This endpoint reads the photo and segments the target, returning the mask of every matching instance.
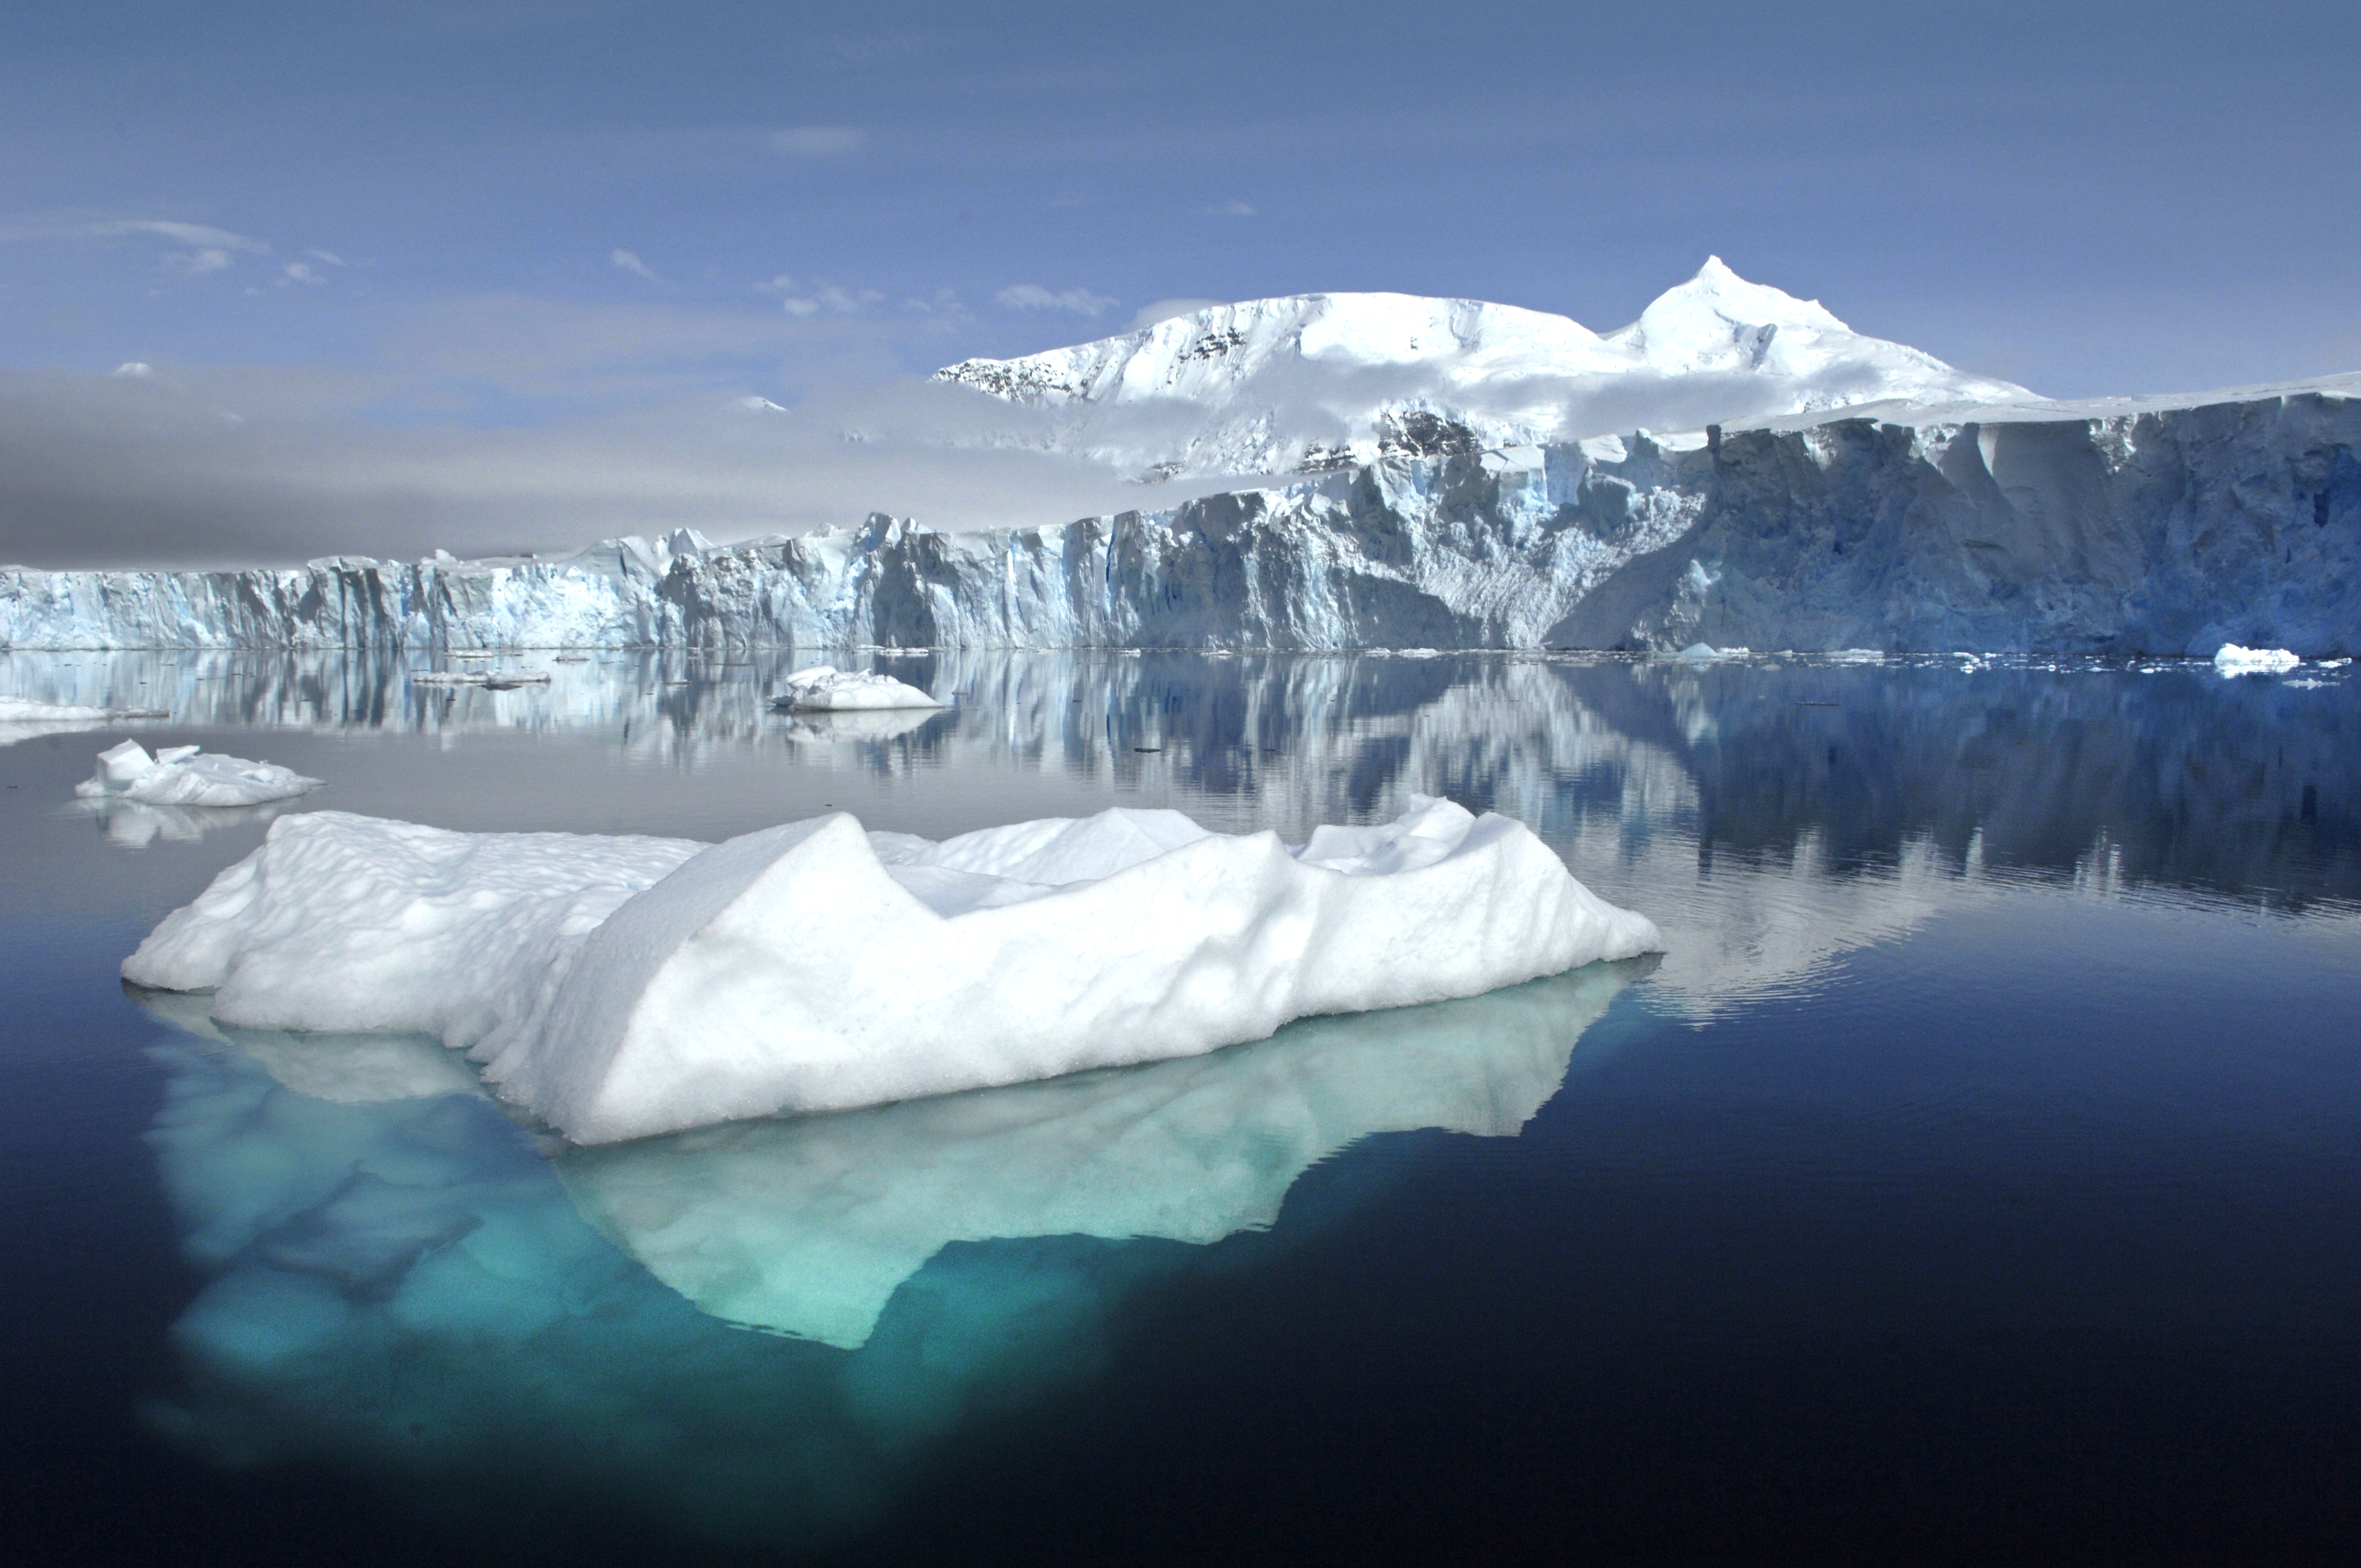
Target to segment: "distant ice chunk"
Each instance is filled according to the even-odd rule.
[[[553,835],[464,835],[324,812],[280,820],[258,850],[159,927],[123,968],[133,982],[177,991],[217,987],[212,1016],[254,1028],[418,1031],[471,1049],[502,1094],[581,1144],[604,1143],[775,1113],[838,1110],[1201,1053],[1267,1036],[1293,1018],[1444,1001],[1663,946],[1653,922],[1598,899],[1520,822],[1420,796],[1389,825],[1322,828],[1294,851],[1271,834],[1213,835],[1178,812],[1112,809],[1089,818],[1022,823],[941,841],[864,832],[851,816],[835,814],[712,845]]]
[[[127,740],[98,754],[99,767],[92,778],[76,785],[75,794],[84,798],[118,798],[150,806],[245,807],[291,798],[318,786],[320,782],[279,765],[203,752],[195,745],[163,748],[152,755],[136,740]]]
[[[2248,649],[2234,643],[2226,643],[2219,649],[2213,661],[2217,672],[2226,676],[2257,674],[2277,673],[2295,668],[2301,663],[2301,656],[2283,649]]]
[[[169,715],[162,709],[104,708],[82,705],[64,705],[15,696],[0,696],[0,747],[43,736],[92,729],[122,720],[160,718]]]
[[[1752,650],[1744,647],[1732,647],[1718,649],[1707,643],[1700,641],[1681,650],[1675,657],[1680,661],[1695,663],[1710,663],[1741,659],[1749,655]]]
[[[840,671],[828,664],[797,671],[785,677],[786,690],[774,705],[785,709],[830,711],[936,708],[945,706],[927,693],[895,678],[881,674]]]

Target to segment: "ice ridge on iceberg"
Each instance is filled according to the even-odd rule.
[[[840,671],[830,665],[819,665],[794,672],[783,680],[786,690],[774,705],[784,709],[826,712],[851,712],[939,707],[944,705],[928,694],[893,677],[876,673]]]
[[[1662,947],[1653,922],[1598,899],[1521,823],[1422,796],[1392,824],[1322,829],[1292,851],[1273,834],[1212,835],[1180,813],[1123,809],[985,830],[943,842],[868,833],[840,813],[710,845],[548,835],[462,835],[327,813],[280,820],[259,849],[159,927],[123,966],[127,981],[167,990],[214,989],[214,1018],[247,1027],[424,1032],[472,1051],[501,1094],[580,1144],[604,1143],[774,1113],[844,1109],[1201,1053],[1267,1036],[1292,1018],[1443,1001]]]

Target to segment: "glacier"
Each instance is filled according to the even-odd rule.
[[[606,542],[568,558],[389,563],[339,557],[293,568],[214,572],[0,572],[0,649],[361,649],[408,652],[558,647],[761,648],[1163,648],[1286,651],[1377,648],[1883,650],[2211,655],[2226,641],[2320,657],[2361,646],[2361,375],[2186,398],[1854,408],[1731,427],[1385,458],[1334,473],[1061,524],[951,534],[877,514],[857,528],[717,546],[690,532]]]
[[[1464,997],[1664,946],[1653,922],[1597,898],[1523,824],[1416,795],[1392,824],[1322,828],[1291,850],[1273,833],[1214,835],[1177,811],[1121,808],[983,829],[942,842],[866,831],[841,811],[718,843],[554,834],[466,834],[328,811],[279,819],[260,847],[159,925],[121,968],[125,980],[154,990],[214,992],[210,1017],[250,1029],[431,1034],[476,1056],[502,1096],[580,1145],[613,1142],[776,1113],[840,1110],[1188,1056],[1268,1036],[1290,1020]]]

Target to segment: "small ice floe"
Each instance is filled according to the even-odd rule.
[[[561,653],[554,656],[552,663],[579,663],[590,662],[588,655],[578,653]]]
[[[2282,672],[2295,668],[2301,663],[2301,657],[2284,649],[2248,649],[2234,643],[2226,643],[2214,655],[2213,663],[2217,673],[2226,676]]]
[[[14,696],[0,696],[0,747],[43,736],[97,728],[124,720],[168,718],[168,710],[142,708],[108,708],[79,705],[63,705]]]
[[[1745,658],[1752,651],[1742,646],[1719,649],[1701,641],[1683,649],[1674,656],[1678,661],[1693,663],[1712,663]]]
[[[1587,964],[1662,949],[1654,924],[1597,897],[1521,822],[1415,795],[1403,817],[1378,827],[1323,827],[1291,850],[1274,834],[1218,835],[1174,811],[1126,809],[1014,824],[940,841],[865,831],[851,815],[836,813],[714,844],[590,836],[461,834],[338,813],[300,813],[274,823],[263,846],[159,925],[122,968],[135,985],[213,992],[212,1018],[253,1028],[427,1033],[471,1052],[502,1096],[579,1144],[607,1143],[776,1113],[846,1109],[1198,1054],[1266,1036],[1292,1019],[1463,998]]]
[[[120,799],[153,806],[243,807],[290,798],[317,787],[320,782],[275,764],[203,752],[195,745],[163,748],[152,755],[136,741],[127,740],[99,754],[95,775],[75,786],[75,795],[85,799]]]
[[[1884,655],[1881,650],[1863,648],[1847,648],[1829,652],[1825,657],[1831,663],[1869,664],[1883,663]]]
[[[2334,659],[2318,661],[2318,667],[2324,669],[2337,669],[2345,667],[2353,662],[2348,656]]]
[[[832,666],[821,665],[795,672],[785,678],[785,692],[774,699],[773,707],[784,710],[840,711],[942,707],[943,704],[920,689],[882,674],[840,671]]]
[[[545,672],[501,671],[478,671],[454,672],[435,671],[413,672],[410,677],[413,685],[479,685],[494,690],[514,689],[521,686],[548,685],[552,677]]]
[[[550,685],[551,677],[546,672],[492,672],[487,674],[482,683],[488,690],[508,690],[534,685]]]

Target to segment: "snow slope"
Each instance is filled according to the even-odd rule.
[[[869,833],[840,813],[715,844],[560,835],[467,835],[328,812],[280,819],[258,850],[159,925],[122,968],[133,983],[175,991],[214,989],[213,1018],[252,1028],[427,1033],[474,1051],[502,1094],[580,1143],[609,1142],[779,1112],[842,1109],[1200,1053],[1267,1036],[1291,1018],[1440,1001],[1662,948],[1653,924],[1592,895],[1522,824],[1421,796],[1400,818],[1378,828],[1322,828],[1292,852],[1272,834],[1213,836],[1177,812],[1111,809],[1093,817],[1016,824],[942,842]]]
[[[1692,279],[1657,298],[1635,323],[1603,336],[1566,317],[1500,304],[1385,293],[1311,294],[1238,302],[1177,316],[1121,336],[1014,359],[968,359],[937,375],[1009,400],[1071,412],[1050,441],[1152,477],[1314,471],[1394,455],[1433,455],[1459,444],[1499,448],[1644,428],[1680,429],[1881,400],[1982,401],[2030,399],[2024,388],[1963,373],[1916,349],[1855,333],[1822,306],[1741,279],[1715,257]]]

